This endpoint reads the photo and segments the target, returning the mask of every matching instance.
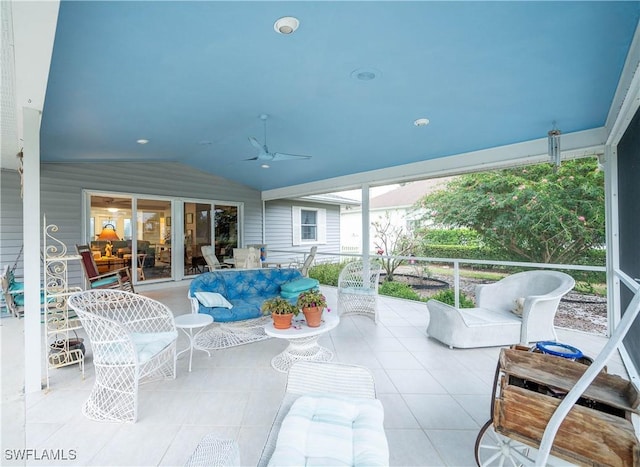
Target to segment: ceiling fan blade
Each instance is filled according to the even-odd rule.
[[[252,145],[253,146],[261,150],[263,149],[262,145],[259,143],[255,137],[248,137],[249,140]]]
[[[253,161],[261,159],[257,156],[255,157],[250,158],[246,159],[242,159],[245,161]]]
[[[277,153],[269,153],[272,157],[272,161],[277,162],[277,161],[294,160],[304,160],[309,159],[312,157],[308,155],[299,155],[283,153],[275,152]]]

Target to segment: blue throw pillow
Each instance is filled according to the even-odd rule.
[[[319,286],[319,282],[317,279],[307,278],[300,278],[281,285],[281,296],[285,296],[282,294],[299,294],[300,292],[315,288]]]

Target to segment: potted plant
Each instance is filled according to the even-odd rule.
[[[326,298],[320,291],[319,289],[310,289],[299,294],[297,301],[297,306],[302,309],[303,314],[304,313],[306,322],[309,327],[317,327],[321,325],[322,312],[327,305]]]
[[[271,314],[275,329],[288,329],[291,325],[292,318],[298,314],[299,312],[298,308],[287,300],[281,297],[273,297],[275,298],[268,299],[264,301],[261,307],[261,309],[264,315]]]

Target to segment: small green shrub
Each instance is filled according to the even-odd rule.
[[[313,266],[309,271],[309,277],[318,280],[320,284],[332,286],[338,286],[338,281],[339,275],[343,267],[343,264],[335,263],[324,263]]]
[[[455,307],[455,295],[453,289],[447,289],[437,293],[430,297],[431,299],[435,299]],[[459,308],[471,308],[476,307],[472,300],[467,297],[463,292],[459,292]]]
[[[417,301],[426,301],[426,299],[422,297],[417,293],[408,285],[403,283],[391,281],[390,283],[385,281],[380,285],[379,290],[379,294],[393,297]]]

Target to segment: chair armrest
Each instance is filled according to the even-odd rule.
[[[190,291],[187,291],[187,297],[189,300],[191,305],[191,309],[192,313],[199,313],[199,308],[200,304],[196,297],[192,296]]]
[[[108,278],[114,276],[118,276],[120,275],[118,271],[114,270],[115,271],[110,271],[107,273],[102,274],[89,278],[89,282],[93,282],[101,279]]]

